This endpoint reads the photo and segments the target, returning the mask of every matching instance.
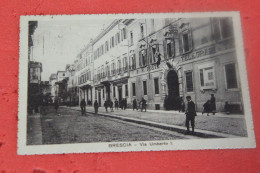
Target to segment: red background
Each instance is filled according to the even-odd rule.
[[[19,49],[19,15],[70,14],[130,13],[173,12],[189,12],[212,11],[241,11],[242,26],[246,55],[246,59],[253,116],[257,145],[260,141],[260,116],[259,118],[260,109],[259,105],[260,99],[260,80],[259,76],[260,70],[260,46],[260,33],[260,0],[189,0],[132,0],[128,2],[125,0],[67,0],[63,1],[59,0],[1,0],[0,3],[0,172],[36,172],[40,173],[45,172],[176,172],[258,172],[260,167],[260,149],[258,145],[256,149],[216,150],[186,151],[134,152],[118,153],[78,154],[63,154],[51,155],[17,156],[17,135],[18,83]]]

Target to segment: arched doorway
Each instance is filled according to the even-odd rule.
[[[168,92],[168,96],[166,100],[166,109],[169,110],[177,110],[179,106],[179,87],[178,76],[175,70],[170,70],[167,75],[167,80]]]

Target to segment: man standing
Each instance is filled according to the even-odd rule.
[[[138,110],[137,106],[137,102],[135,98],[133,101],[133,110],[136,110],[134,109]]]
[[[191,122],[192,129],[192,133],[194,133],[195,122],[195,118],[196,114],[195,105],[193,101],[191,100],[191,96],[187,96],[186,98],[187,102],[186,117],[186,122],[187,132],[185,133],[189,134],[190,133],[189,126],[189,122]]]
[[[82,115],[85,115],[86,111],[86,103],[84,99],[82,99],[82,101],[80,103],[81,111]]]
[[[143,98],[142,97],[141,104],[141,112],[142,112],[144,108],[146,113],[146,100]]]
[[[107,99],[104,103],[104,106],[107,113],[109,111],[107,110],[109,105]]]
[[[214,116],[216,112],[216,100],[213,93],[212,95],[211,93],[210,106],[211,112],[212,112]]]
[[[99,113],[98,112],[98,109],[99,105],[96,99],[94,103],[95,114]]]
[[[119,104],[117,99],[115,97],[115,109],[117,109],[118,111]]]

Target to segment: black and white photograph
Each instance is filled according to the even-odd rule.
[[[29,154],[78,153],[109,152],[144,151],[179,150],[250,148],[256,148],[248,86],[247,75],[240,19],[239,12],[202,12],[200,13],[172,13],[128,14],[79,15],[39,16],[21,16],[20,21],[20,56],[19,89],[18,154],[24,155]]]

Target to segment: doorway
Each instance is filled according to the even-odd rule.
[[[101,91],[99,89],[98,94],[98,102],[100,108],[101,105]]]
[[[167,78],[168,92],[168,96],[165,101],[165,106],[167,110],[178,110],[179,106],[179,87],[178,76],[175,70],[172,70],[168,72]]]
[[[118,95],[119,103],[122,99],[122,86],[118,86]]]

